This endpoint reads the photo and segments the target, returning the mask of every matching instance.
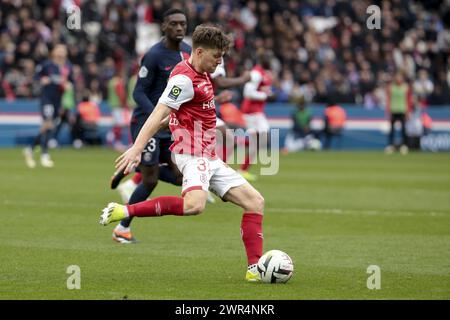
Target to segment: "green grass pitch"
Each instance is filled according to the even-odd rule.
[[[272,176],[263,176],[254,184],[267,200],[264,224],[265,250],[278,249],[285,251],[292,257],[295,265],[294,275],[288,283],[274,285],[247,283],[243,280],[246,266],[245,252],[240,237],[241,209],[226,203],[208,204],[204,213],[194,217],[139,218],[134,221],[133,230],[140,243],[135,245],[118,245],[111,240],[112,226],[103,227],[98,224],[101,209],[110,201],[121,201],[118,192],[109,189],[109,180],[117,153],[107,149],[57,150],[52,153],[57,166],[51,170],[38,167],[33,170],[26,168],[19,149],[1,149],[0,154],[0,199],[2,231],[0,235],[0,299],[151,299],[450,299],[450,154],[412,153],[408,155],[385,155],[380,152],[331,152],[295,154],[281,157],[279,174]],[[75,264],[81,269],[81,290],[67,290],[67,267]],[[381,272],[381,289],[370,291],[367,287],[369,265],[379,265]],[[161,182],[153,195],[179,195],[179,188]]]

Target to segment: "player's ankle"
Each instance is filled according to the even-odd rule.
[[[128,227],[123,226],[120,222],[115,228],[116,231],[121,232],[130,232],[131,230],[131,229],[128,225]]]
[[[253,263],[255,264],[249,264],[247,268],[247,270],[254,272],[252,271],[257,271],[257,263]]]

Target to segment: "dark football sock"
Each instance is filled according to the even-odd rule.
[[[51,133],[51,130],[47,130],[42,133],[40,144],[41,146],[41,153],[44,154],[48,153],[48,141],[50,137]]]
[[[40,145],[42,137],[42,135],[40,132],[35,138],[31,146],[32,150],[33,149],[38,145]]]

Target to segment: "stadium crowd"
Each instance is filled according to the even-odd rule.
[[[426,7],[418,1],[395,0],[391,1],[373,1],[311,0],[307,1],[279,0],[275,1],[191,0],[183,1],[147,0],[3,0],[0,5],[0,98],[12,99],[37,97],[40,89],[33,80],[36,66],[46,58],[52,46],[59,42],[67,43],[70,60],[74,67],[75,91],[79,101],[86,87],[96,100],[106,99],[108,81],[118,70],[125,69],[128,74],[134,73],[140,58],[136,52],[137,24],[161,24],[163,12],[170,7],[184,9],[188,17],[188,36],[199,23],[210,22],[220,24],[234,39],[234,46],[226,58],[226,69],[230,76],[239,75],[245,69],[250,69],[259,54],[270,55],[274,75],[273,100],[279,102],[295,102],[302,97],[308,102],[324,102],[330,95],[338,103],[358,103],[367,108],[385,108],[385,88],[398,70],[402,70],[415,91],[426,104],[448,104],[450,100],[450,1],[427,1]],[[66,28],[67,10],[73,4],[80,6],[82,30],[70,30]],[[372,4],[377,4],[381,10],[381,29],[369,29],[366,24],[369,16],[365,9]]]

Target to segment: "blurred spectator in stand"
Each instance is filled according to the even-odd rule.
[[[94,102],[98,104],[99,106],[102,101],[104,96],[103,94],[102,94],[100,82],[98,79],[93,79],[88,87],[89,95],[89,100]]]
[[[420,143],[421,137],[426,135],[430,133],[432,128],[432,120],[426,111],[426,110],[415,104],[412,111],[409,116],[406,125],[406,129],[408,145],[408,149],[420,150],[421,145]]]
[[[290,69],[286,69],[282,72],[282,76],[280,82],[280,88],[286,97],[289,97],[291,94],[293,90],[294,86],[294,80],[292,71],[288,70]]]
[[[433,92],[434,87],[433,82],[429,79],[428,74],[428,73],[425,69],[421,69],[418,73],[418,78],[414,81],[413,88],[413,92],[415,96],[418,100],[419,107],[421,108],[425,108],[428,104],[428,99],[429,95]]]
[[[422,108],[417,105],[413,106],[412,110],[409,114],[406,124],[407,145],[408,149],[416,150],[420,150],[420,139],[424,134],[424,126],[422,120]]]
[[[151,25],[156,28],[161,25],[163,12],[170,6],[184,9],[188,15],[187,35],[191,34],[195,26],[205,21],[222,24],[227,33],[233,34],[234,46],[226,60],[226,68],[230,77],[237,76],[254,64],[257,56],[263,52],[271,53],[271,69],[274,80],[274,97],[270,101],[283,102],[292,101],[299,87],[308,83],[312,85],[312,102],[325,103],[327,95],[335,95],[335,103],[354,102],[367,108],[384,107],[384,99],[381,93],[385,84],[380,74],[394,75],[396,70],[402,70],[409,79],[420,78],[420,69],[426,70],[434,85],[426,99],[429,104],[448,104],[450,100],[450,66],[448,52],[450,42],[449,1],[432,1],[432,4],[418,1],[383,1],[379,3],[383,19],[381,31],[366,28],[367,14],[365,10],[373,3],[369,0],[353,1],[320,0],[294,1],[240,1],[220,0],[208,1],[200,0],[172,1],[166,0],[140,1],[74,1],[79,4],[83,13],[82,30],[75,32],[64,29],[67,17],[65,10],[73,1],[27,0],[5,0],[0,2],[0,98],[14,99],[18,97],[31,98],[39,95],[30,85],[33,77],[26,70],[27,66],[22,61],[30,59],[36,66],[48,57],[48,50],[54,43],[63,42],[69,45],[69,59],[75,67],[83,68],[82,75],[85,80],[83,87],[75,90],[78,100],[86,87],[92,91],[92,82],[99,81],[101,96],[106,97],[106,83],[112,77],[110,73],[111,59],[121,69],[131,61],[140,59],[135,47],[141,39],[137,36],[137,25]]]
[[[429,134],[431,132],[432,128],[432,119],[429,115],[424,109],[421,116],[423,127],[424,132],[423,133],[424,136]]]

